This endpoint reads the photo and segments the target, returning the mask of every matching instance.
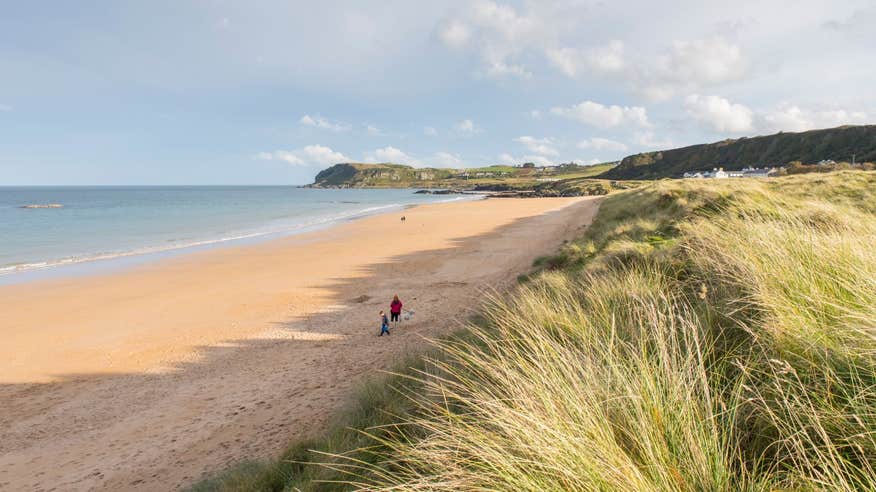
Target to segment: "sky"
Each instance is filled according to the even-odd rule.
[[[338,162],[397,162],[415,166],[466,167],[501,164],[613,161],[634,153],[747,136],[876,122],[876,0],[720,1],[398,1],[93,1],[61,2],[0,0],[0,185],[171,184],[305,184],[320,170]]]

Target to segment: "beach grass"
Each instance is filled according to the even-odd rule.
[[[691,490],[876,490],[876,248],[876,173],[850,172],[761,180],[665,180],[606,197],[592,226],[578,240],[565,244],[557,254],[538,260],[535,272],[510,293],[492,296],[483,308],[483,318],[471,324],[465,334],[437,342],[434,349],[399,373],[367,386],[355,406],[322,439],[296,444],[278,461],[240,467],[196,490]]]

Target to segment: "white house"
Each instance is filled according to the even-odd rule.
[[[683,177],[688,179],[705,178],[717,179],[734,178],[764,178],[768,177],[776,172],[776,168],[755,168],[750,166],[740,170],[736,170],[726,171],[722,168],[714,168],[710,171],[699,171],[685,172]]]
[[[686,178],[717,178],[719,179],[728,178],[728,173],[723,170],[723,168],[713,168],[713,171],[705,171],[685,172],[683,176]]]
[[[728,173],[723,170],[723,168],[713,168],[713,170],[711,174],[711,177],[717,179],[724,179],[729,178],[729,177]]]

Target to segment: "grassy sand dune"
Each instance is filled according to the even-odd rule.
[[[831,175],[797,176],[767,181],[666,181],[607,197],[587,234],[539,263],[542,269],[511,295],[493,298],[484,309],[484,317],[459,336],[437,343],[436,352],[382,385],[367,387],[358,407],[350,410],[324,439],[296,445],[278,462],[249,465],[198,487],[202,490],[777,490],[875,490],[876,481],[876,250],[876,173],[844,172]]]

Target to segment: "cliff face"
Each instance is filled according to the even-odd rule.
[[[619,165],[599,176],[608,179],[655,179],[667,177],[679,177],[685,172],[722,167],[726,170],[735,170],[750,166],[760,167],[785,165],[789,162],[817,163],[822,160],[851,161],[853,153],[858,162],[876,161],[876,125],[862,126],[849,126],[798,133],[780,133],[773,135],[722,141],[717,143],[695,145],[682,148],[631,155],[623,159]]]
[[[351,164],[345,163],[337,164],[321,171],[317,174],[314,181],[314,185],[321,186],[337,186],[345,183],[351,180],[356,176],[357,172],[356,168]]]

